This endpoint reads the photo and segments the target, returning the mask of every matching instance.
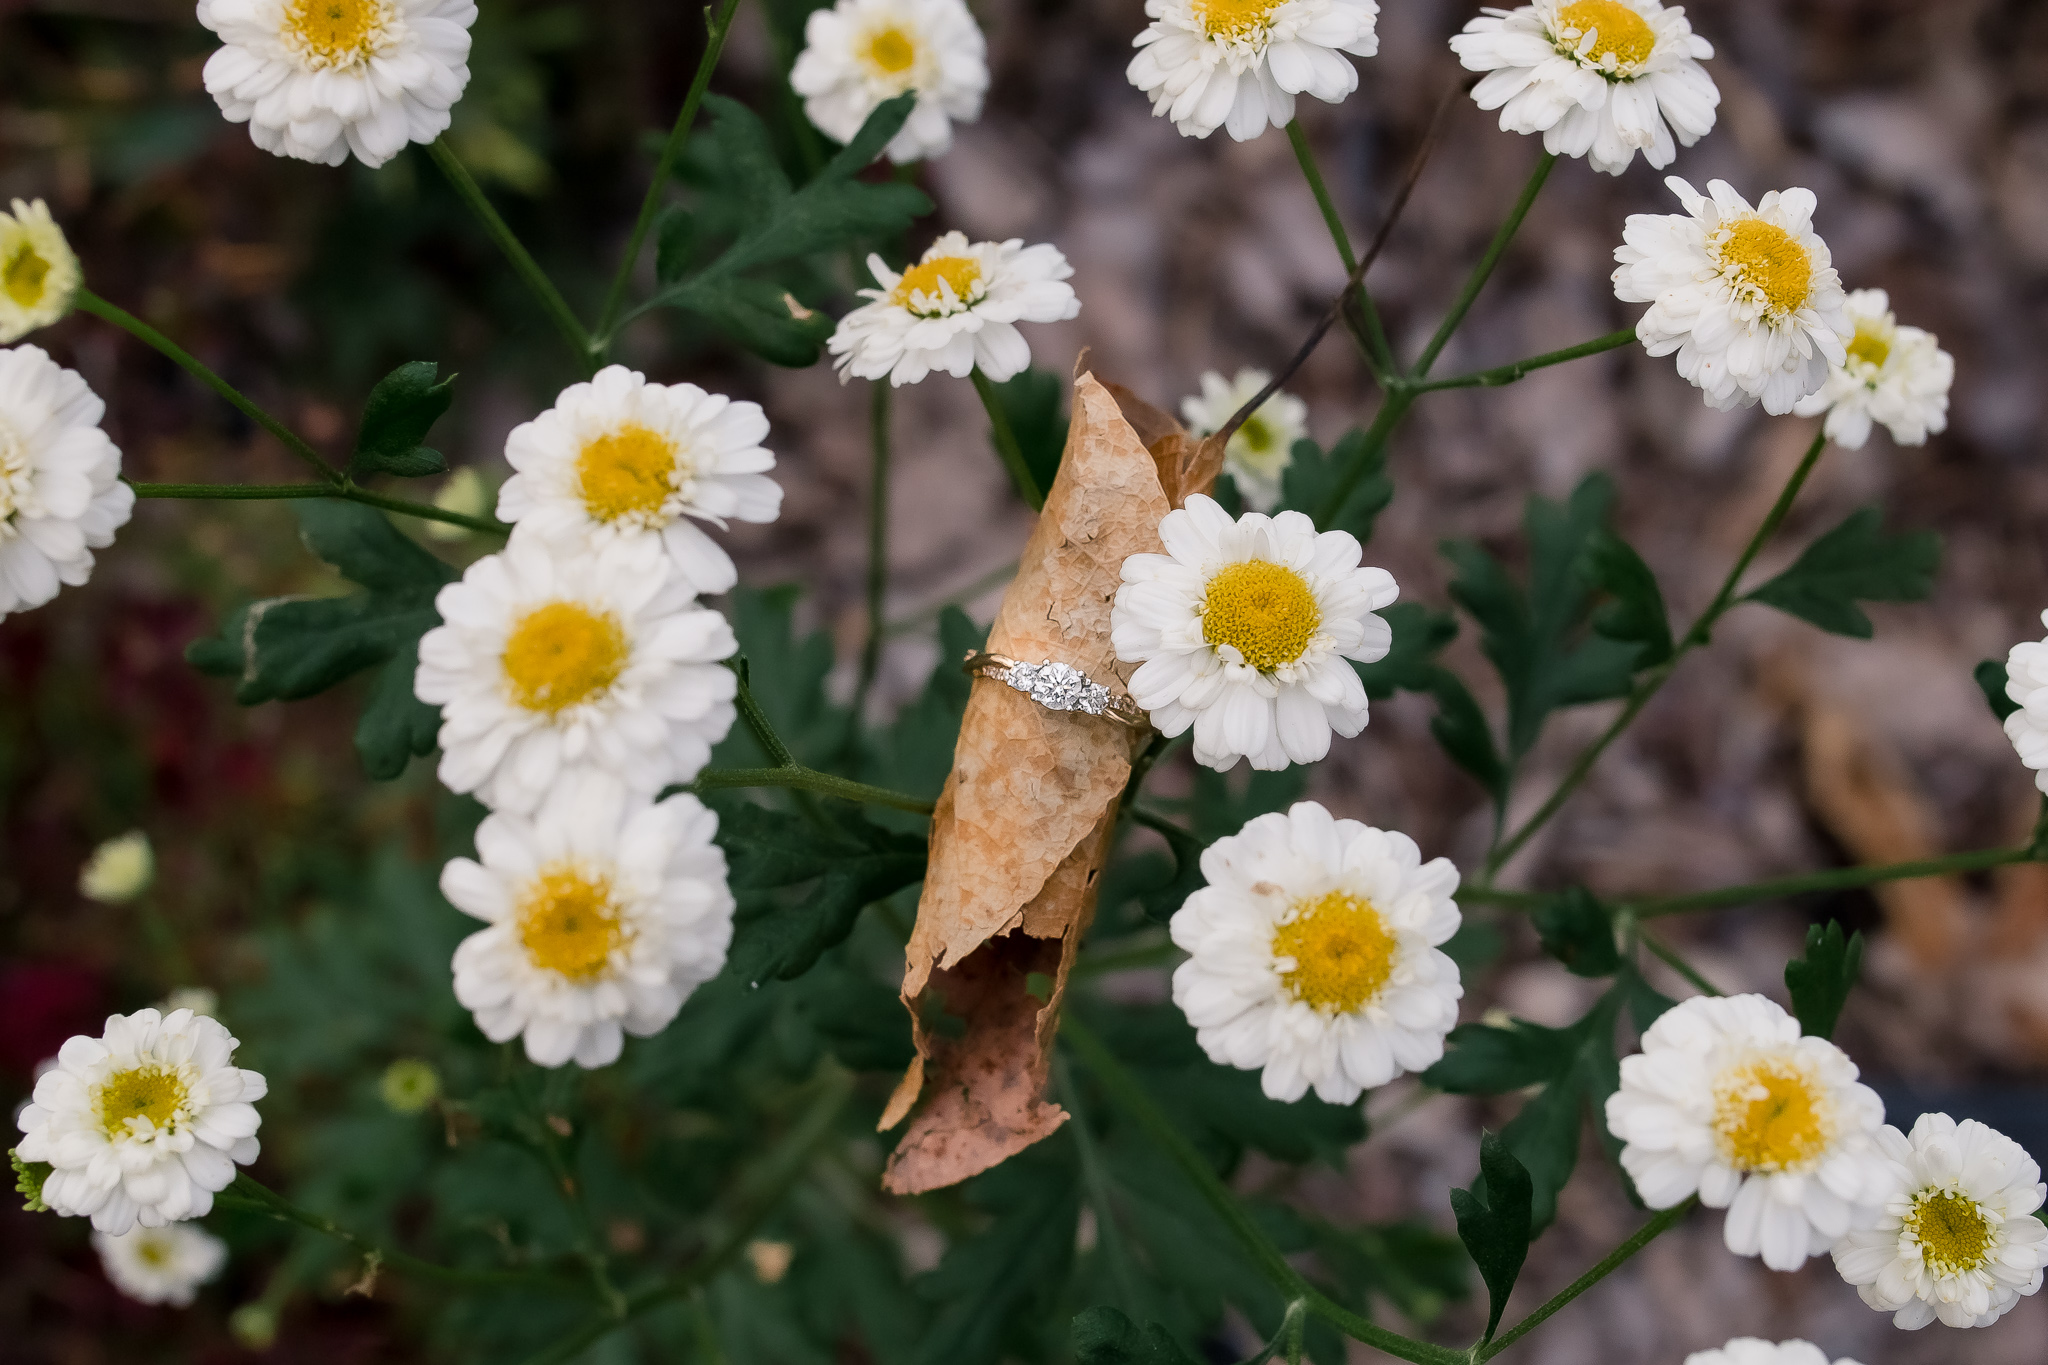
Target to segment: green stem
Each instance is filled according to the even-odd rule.
[[[923,815],[932,814],[933,804],[906,794],[840,777],[793,763],[773,767],[737,769],[707,769],[684,788],[698,792],[723,789],[762,788],[785,788],[818,793],[858,803],[883,806]]]
[[[1633,327],[1619,330],[1574,346],[1520,360],[1507,365],[1450,378],[1415,384],[1416,391],[1423,392],[1459,388],[1502,386],[1519,380],[1533,371],[1626,346],[1637,339]]]
[[[1348,277],[1358,274],[1355,251],[1334,201],[1328,190],[1308,139],[1298,120],[1289,121],[1286,130],[1299,165],[1315,199]],[[1359,301],[1365,332],[1360,338],[1362,357],[1378,382],[1383,383],[1396,367],[1376,310],[1361,279],[1351,290]]]
[[[495,209],[443,137],[427,145],[427,151],[457,193],[474,212],[515,271],[532,292],[586,373],[594,368],[595,351],[590,336],[562,295]]]
[[[287,447],[291,452],[328,482],[339,484],[344,476],[298,435],[246,397],[214,371],[156,329],[126,311],[82,288],[74,298],[75,307],[125,330],[171,359]]]
[[[1467,1353],[1408,1338],[1375,1324],[1335,1303],[1297,1272],[1272,1244],[1206,1160],[1094,1034],[1069,1012],[1061,1017],[1060,1032],[1112,1099],[1159,1144],[1241,1243],[1254,1264],[1285,1297],[1304,1300],[1310,1311],[1347,1334],[1384,1352],[1419,1365],[1467,1365]]]
[[[1412,369],[1411,378],[1417,381],[1425,380],[1431,368],[1456,331],[1501,259],[1534,202],[1557,159],[1556,155],[1545,150],[1508,217],[1496,232],[1486,252],[1469,276],[1451,309]]]
[[[725,0],[715,16],[706,6],[707,33],[706,45],[681,108],[665,142],[643,200],[621,262],[607,292],[597,329],[596,352],[601,353],[610,343],[630,278],[661,204],[661,198],[688,136],[729,32],[739,0]],[[587,337],[584,346],[592,348]]]
[[[343,1242],[380,1266],[403,1274],[448,1284],[480,1288],[521,1288],[583,1296],[588,1292],[582,1284],[546,1272],[522,1270],[489,1270],[445,1266],[379,1246],[294,1203],[255,1180],[245,1172],[238,1172],[235,1181],[215,1197],[218,1205],[261,1213],[281,1221],[298,1224]]]
[[[137,483],[129,483],[138,498],[186,500],[279,500],[326,499],[350,501],[406,516],[460,526],[473,531],[503,537],[509,535],[510,527],[493,520],[475,517],[423,503],[376,494],[349,483],[337,485],[322,484],[236,485]]]
[[[1712,602],[1675,646],[1672,655],[1637,679],[1620,714],[1593,743],[1583,750],[1552,793],[1538,810],[1488,856],[1482,878],[1488,881],[1558,810],[1589,774],[1598,759],[1662,687],[1687,652],[1708,642],[1713,626],[1735,603],[1739,581],[1763,546],[1778,529],[1826,446],[1825,432],[1817,433],[1777,500],[1728,573]]]
[[[1397,385],[1386,390],[1379,409],[1364,435],[1358,454],[1316,511],[1314,519],[1319,526],[1329,527],[1340,514],[1389,439],[1394,428],[1415,400],[1415,390]]]
[[[1473,1348],[1470,1359],[1481,1363],[1497,1355],[1562,1309],[1632,1257],[1651,1241],[1681,1221],[1698,1202],[1696,1197],[1657,1214],[1633,1235],[1563,1290],[1490,1342]]]
[[[1650,898],[1629,903],[1628,908],[1640,919],[1781,899],[1805,893],[1859,888],[1886,882],[1973,872],[2039,859],[2041,852],[2032,846],[2014,848],[1988,849],[1885,865],[1842,868],[1680,895]]]
[[[1041,511],[1045,500],[1045,490],[1040,490],[1023,456],[1007,414],[995,392],[993,383],[977,366],[971,373],[971,379],[990,419],[992,440],[1020,496],[1034,512]]]
[[[816,1100],[766,1160],[742,1197],[751,1204],[725,1235],[685,1270],[627,1296],[623,1312],[598,1317],[530,1357],[524,1365],[564,1365],[607,1336],[643,1314],[691,1294],[737,1259],[762,1225],[802,1175],[854,1091],[853,1075],[835,1066],[826,1071]]]
[[[888,498],[890,463],[890,385],[882,380],[870,384],[870,434],[872,469],[869,512],[868,562],[866,584],[867,636],[861,656],[852,709],[856,725],[865,712],[865,704],[877,676],[887,625],[884,614],[888,574]]]
[[[1638,930],[1637,941],[1645,948],[1705,995],[1718,996],[1724,994],[1678,953],[1649,933]]]

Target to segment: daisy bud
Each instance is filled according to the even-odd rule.
[[[42,200],[27,202],[17,199],[12,202],[12,215],[0,213],[0,343],[9,343],[32,331],[53,324],[67,314],[83,279],[80,263]]]
[[[440,1078],[432,1065],[418,1058],[400,1058],[391,1063],[380,1078],[379,1087],[380,1098],[392,1112],[409,1115],[423,1112],[438,1098],[441,1088]]]

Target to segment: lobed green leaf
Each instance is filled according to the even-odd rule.
[[[1766,603],[1828,631],[1857,638],[1870,638],[1874,629],[1867,615],[1856,605],[1860,601],[1918,601],[1930,596],[1941,553],[1940,537],[1930,530],[1888,536],[1880,530],[1881,512],[1873,507],[1860,510],[1810,545],[1787,570],[1748,594],[1744,600]]]
[[[1531,1187],[1530,1175],[1499,1135],[1482,1134],[1480,1165],[1485,1189],[1453,1190],[1450,1196],[1460,1237],[1488,1289],[1489,1312],[1483,1340],[1492,1340],[1526,1257],[1532,1234],[1530,1205]]]
[[[1858,978],[1864,941],[1860,931],[1845,939],[1840,922],[1831,920],[1826,926],[1811,925],[1807,931],[1804,956],[1790,961],[1785,968],[1784,978],[1803,1033],[1823,1038],[1831,1038],[1840,1014]]]
[[[400,365],[376,384],[367,399],[349,468],[352,473],[384,473],[404,477],[420,477],[447,472],[445,457],[422,444],[429,430],[450,407],[455,376],[437,380],[438,368],[434,362],[416,361]]]

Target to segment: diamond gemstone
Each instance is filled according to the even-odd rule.
[[[1002,678],[1006,683],[1051,710],[1062,711],[1079,710],[1089,714],[1102,715],[1111,701],[1108,687],[1090,681],[1083,673],[1067,664],[1047,660],[1037,664],[1020,663],[1011,667]]]

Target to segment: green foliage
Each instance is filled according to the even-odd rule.
[[[1811,544],[1787,570],[1747,595],[1745,600],[1766,603],[1830,632],[1858,638],[1871,638],[1874,628],[1858,601],[1922,601],[1930,595],[1942,548],[1939,536],[1930,530],[1888,536],[1880,530],[1881,512],[1873,507],[1862,509]]]
[[[1009,380],[989,385],[1008,421],[1035,484],[1042,491],[1050,491],[1064,452],[1068,423],[1064,404],[1068,385],[1057,373],[1030,367]]]
[[[1166,840],[1174,864],[1169,877],[1141,893],[1141,902],[1148,918],[1165,923],[1183,905],[1189,896],[1207,884],[1200,867],[1200,859],[1206,845],[1171,822],[1145,822]]]
[[[439,721],[439,710],[417,700],[412,687],[419,637],[440,622],[433,600],[440,587],[456,577],[452,569],[397,531],[381,512],[351,502],[308,500],[295,504],[307,548],[365,591],[337,598],[280,597],[251,603],[229,615],[218,637],[197,641],[187,648],[187,659],[203,673],[237,679],[236,700],[246,706],[273,700],[297,700],[323,692],[365,668],[380,668],[360,717],[354,741],[367,772],[380,780],[398,776],[412,755],[432,752]]]
[[[657,235],[657,277],[661,286],[644,307],[677,307],[705,318],[734,341],[774,363],[798,368],[812,364],[835,325],[831,316],[802,302],[786,280],[746,274],[761,269],[782,270],[803,259],[892,238],[933,206],[921,190],[896,182],[871,183],[856,179],[902,126],[916,100],[909,92],[877,106],[855,138],[802,187],[794,190],[759,119],[739,103],[716,95],[707,97],[712,187],[693,211],[675,207],[664,217]],[[707,242],[729,238],[729,244],[693,274],[689,269]]]
[[[933,1306],[933,1320],[911,1361],[912,1365],[993,1365],[1010,1355],[1036,1359],[1043,1354],[1050,1310],[1072,1267],[1079,1211],[1079,1178],[1070,1141],[1041,1142],[973,1180],[967,1187],[967,1198],[988,1216],[980,1232],[954,1242],[937,1268],[915,1283],[918,1294]]]
[[[1072,1345],[1076,1361],[1081,1365],[1198,1365],[1197,1361],[1179,1346],[1165,1328],[1151,1321],[1141,1329],[1122,1312],[1104,1305],[1085,1310],[1074,1318],[1072,1324]]]
[[[834,663],[830,634],[818,629],[798,639],[794,615],[803,590],[792,584],[764,589],[736,588],[728,599],[726,613],[735,631],[748,688],[798,762],[830,768],[845,749],[850,714],[827,699],[823,684]],[[744,724],[738,724],[714,751],[713,764],[720,767],[766,766],[773,761]]]
[[[1312,439],[1299,439],[1292,448],[1292,461],[1283,474],[1281,507],[1318,518],[1343,477],[1355,466],[1363,463],[1364,470],[1339,513],[1318,529],[1350,531],[1362,544],[1370,541],[1377,515],[1390,503],[1395,489],[1385,470],[1385,443],[1368,450],[1364,431],[1353,428],[1326,453]]]
[[[1482,648],[1502,676],[1508,697],[1507,756],[1517,761],[1533,744],[1548,713],[1559,707],[1606,699],[1625,693],[1643,646],[1583,631],[1592,596],[1584,570],[1589,550],[1603,531],[1613,495],[1612,483],[1602,474],[1589,475],[1562,506],[1532,495],[1524,518],[1530,549],[1529,584],[1525,593],[1499,561],[1472,541],[1445,541],[1440,549],[1459,572],[1449,591],[1482,628]],[[1465,746],[1477,751],[1466,720],[1457,730]]]
[[[901,709],[890,724],[864,732],[864,757],[858,776],[865,781],[926,799],[937,799],[949,770],[972,681],[961,667],[963,659],[984,645],[987,632],[954,606],[943,609],[938,622],[939,657],[921,695]],[[919,818],[898,812],[871,812],[909,826],[921,824]]]
[[[1489,1313],[1483,1339],[1490,1341],[1496,1332],[1510,1294],[1524,1264],[1532,1232],[1530,1178],[1505,1141],[1492,1133],[1482,1134],[1480,1163],[1483,1186],[1476,1181],[1473,1190],[1453,1190],[1450,1196],[1460,1236],[1488,1289]]]
[[[407,478],[446,473],[447,462],[440,453],[422,445],[430,428],[450,408],[455,375],[437,381],[438,367],[434,362],[418,361],[403,364],[379,381],[367,399],[349,470],[351,474],[386,473]]]
[[[925,839],[884,830],[836,802],[813,818],[781,813],[747,802],[732,802],[722,809],[717,840],[728,856],[731,886],[740,903],[727,971],[752,984],[771,977],[791,979],[809,971],[824,950],[846,939],[863,907],[922,880],[927,853]],[[753,894],[778,890],[795,893],[776,896]]]
[[[1613,921],[1608,909],[1582,888],[1573,888],[1561,896],[1545,902],[1530,917],[1545,950],[1575,974],[1588,977],[1607,977],[1620,969],[1623,961],[1615,936]]]
[[[2022,709],[2019,703],[2013,700],[2007,691],[2008,675],[2006,664],[2001,660],[1988,659],[1979,663],[1973,671],[1973,677],[1982,691],[1993,714],[2001,723],[2016,711]]]
[[[1465,1300],[1471,1292],[1468,1257],[1459,1241],[1419,1222],[1402,1222],[1341,1228],[1316,1218],[1307,1221],[1315,1255],[1337,1283],[1382,1295],[1408,1320],[1426,1325],[1437,1317],[1446,1303]]]
[[[1636,551],[1612,531],[1603,527],[1589,538],[1585,568],[1588,579],[1614,599],[1596,610],[1590,624],[1600,636],[1641,647],[1633,665],[1637,669],[1655,666],[1672,657],[1674,644],[1666,607],[1654,575]]]
[[[1840,922],[1831,920],[1826,926],[1810,925],[1807,931],[1804,956],[1786,963],[1784,978],[1803,1033],[1823,1038],[1831,1038],[1840,1014],[1858,978],[1864,941],[1860,931],[1845,939]]]
[[[32,1213],[48,1211],[48,1207],[41,1198],[42,1189],[53,1168],[48,1162],[28,1161],[21,1157],[17,1149],[10,1148],[8,1154],[16,1180],[15,1192],[24,1197],[23,1211]]]
[[[1378,612],[1392,630],[1390,653],[1374,663],[1353,665],[1372,700],[1385,700],[1398,690],[1427,694],[1436,700],[1438,711],[1431,723],[1432,734],[1456,764],[1474,778],[1498,801],[1505,799],[1508,773],[1480,707],[1463,682],[1435,658],[1458,634],[1456,617],[1416,603],[1397,603]]]

